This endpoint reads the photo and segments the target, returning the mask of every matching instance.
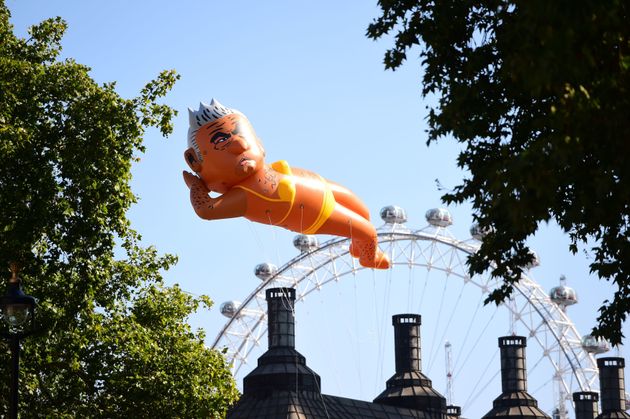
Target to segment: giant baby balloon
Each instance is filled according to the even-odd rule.
[[[329,234],[351,238],[350,252],[365,267],[387,269],[390,264],[386,255],[378,248],[375,227],[369,222],[369,211],[361,200],[349,190],[310,171],[289,166],[285,160],[269,164],[264,163],[265,152],[248,119],[238,111],[223,106],[213,99],[210,105],[202,104],[197,112],[189,109],[190,125],[188,135],[188,148],[185,153],[186,162],[195,173],[183,172],[184,179],[190,190],[190,199],[195,211],[199,217],[210,220],[237,217],[244,217],[252,221],[281,227],[304,234]],[[218,197],[210,197],[209,192],[219,193]]]

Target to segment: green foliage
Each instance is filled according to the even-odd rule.
[[[382,15],[368,27],[368,36],[375,39],[394,32],[394,46],[385,55],[385,67],[395,69],[403,63],[409,50],[417,44],[423,67],[423,95],[434,95],[440,100],[429,112],[429,142],[451,135],[465,146],[458,158],[458,165],[468,170],[469,176],[442,199],[447,203],[471,201],[480,226],[495,229],[483,242],[480,251],[469,259],[470,273],[480,273],[490,269],[493,275],[504,278],[504,286],[492,293],[487,301],[502,302],[508,295],[530,257],[525,241],[537,230],[541,222],[556,221],[571,238],[570,251],[586,248],[592,260],[589,268],[601,278],[613,281],[619,288],[610,301],[604,301],[594,332],[616,344],[622,341],[621,326],[630,310],[630,166],[626,162],[630,147],[630,2],[619,0],[601,2],[588,0],[570,1],[476,1],[380,0]]]
[[[163,72],[133,99],[120,98],[112,84],[99,85],[89,76],[89,68],[70,60],[58,60],[65,23],[59,18],[47,20],[31,28],[29,40],[15,37],[7,8],[0,1],[0,268],[12,261],[20,262],[25,291],[39,299],[38,324],[40,332],[24,341],[21,369],[21,411],[26,415],[54,417],[221,417],[238,395],[222,355],[203,346],[204,333],[192,331],[186,320],[200,305],[211,306],[208,297],[193,298],[176,287],[164,287],[161,272],[177,261],[172,255],[159,256],[154,248],[142,248],[125,215],[135,198],[129,185],[134,154],[143,150],[142,138],[146,127],[154,126],[167,136],[172,130],[171,120],[175,110],[156,101],[170,90],[178,77],[172,70]],[[0,343],[0,377],[8,377],[8,348]],[[0,381],[0,411],[8,411],[8,379]]]

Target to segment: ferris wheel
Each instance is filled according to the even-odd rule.
[[[338,237],[319,243],[315,236],[298,235],[292,242],[301,253],[278,268],[269,262],[256,265],[255,274],[262,282],[241,301],[229,301],[221,305],[221,313],[228,318],[212,345],[213,349],[223,349],[236,377],[243,376],[256,360],[256,352],[263,353],[267,329],[265,289],[276,287],[292,287],[296,289],[296,302],[305,302],[316,292],[335,285],[345,278],[356,277],[360,271],[369,271],[360,266],[349,253],[350,240]],[[598,391],[598,371],[594,355],[607,351],[606,344],[589,336],[582,337],[567,314],[567,307],[576,301],[575,293],[563,284],[548,294],[528,273],[538,264],[537,256],[517,284],[511,300],[497,308],[510,322],[508,333],[516,330],[528,339],[528,348],[535,348],[536,357],[527,361],[531,366],[543,365],[554,389],[555,407],[566,418],[565,401],[569,401],[572,393],[579,391]],[[461,289],[484,297],[499,285],[499,280],[488,275],[471,277],[467,272],[466,259],[479,248],[483,233],[476,225],[470,229],[471,237],[464,240],[456,239],[449,229],[453,219],[447,209],[440,208],[429,210],[426,214],[427,226],[420,229],[409,228],[405,211],[399,207],[389,206],[382,209],[380,214],[384,224],[377,230],[381,249],[389,255],[392,263],[391,271],[399,270],[424,272],[461,284]],[[410,294],[420,294],[419,287],[413,288],[413,282],[420,281],[415,277],[408,276],[412,288],[405,291]],[[477,311],[468,310],[465,318],[472,324],[476,323]],[[453,323],[453,313],[463,311],[452,303],[447,324]],[[466,333],[465,341],[478,342]],[[499,365],[497,359],[493,367],[498,373]],[[437,333],[443,341],[445,333]],[[494,338],[506,333],[503,329]],[[473,392],[470,397],[475,398],[478,393]],[[457,302],[463,294],[460,290]],[[444,304],[440,303],[440,313]]]

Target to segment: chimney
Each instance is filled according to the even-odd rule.
[[[395,363],[396,373],[403,373],[409,371],[421,371],[420,324],[421,326],[421,316],[412,314],[403,314],[392,316],[392,322],[394,326],[395,354]]]
[[[374,399],[375,403],[424,411],[427,419],[444,419],[446,412],[446,401],[444,397],[432,388],[432,382],[421,371],[421,355],[420,334],[421,316],[416,314],[401,314],[392,316],[392,321],[394,328],[395,350],[395,373],[386,383],[386,389]]]
[[[510,392],[527,391],[527,382],[525,356],[526,338],[518,336],[499,337],[499,344],[501,355],[501,369],[502,389],[503,393]]]
[[[598,414],[598,402],[599,398],[598,393],[592,392],[577,392],[573,394],[573,398],[575,410],[575,419],[595,419]]]
[[[306,365],[306,358],[295,350],[294,305],[296,293],[294,288],[274,288],[266,290],[266,298],[268,306],[268,340],[269,348],[258,360],[258,366],[243,379],[243,396],[261,398],[267,397],[275,391],[288,391],[313,392],[320,395],[320,377]]]
[[[483,418],[542,418],[550,419],[550,417],[540,410],[537,402],[527,391],[527,384],[525,354],[526,338],[521,336],[505,336],[498,339],[501,358],[501,370],[502,394],[494,400],[492,409]]]
[[[282,347],[295,348],[295,330],[294,313],[295,289],[291,288],[275,288],[266,290],[266,299],[268,306],[268,348]]]
[[[597,358],[597,363],[599,371],[601,407],[602,413],[597,417],[598,419],[613,418],[630,418],[629,414],[625,412],[626,408],[624,377],[624,372],[625,362],[624,358],[614,357]]]

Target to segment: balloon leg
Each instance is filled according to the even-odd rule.
[[[327,180],[333,194],[336,202],[340,204],[340,205],[349,209],[365,219],[370,221],[370,215],[369,210],[365,204],[351,191],[343,186],[331,181]]]
[[[365,267],[380,269],[388,269],[390,265],[388,257],[378,248],[376,232],[374,226],[365,218],[337,202],[334,210],[330,217],[317,232],[319,234],[333,234],[351,238],[351,253],[354,257],[358,257],[361,265]]]

